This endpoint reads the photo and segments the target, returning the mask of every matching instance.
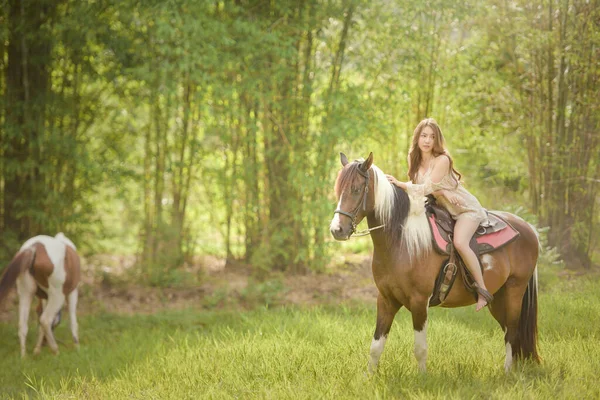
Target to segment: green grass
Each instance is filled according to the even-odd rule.
[[[597,278],[580,278],[559,282],[551,272],[541,273],[542,288],[540,295],[540,352],[544,359],[541,365],[521,365],[508,375],[503,372],[504,354],[503,334],[489,313],[475,313],[472,307],[452,310],[434,309],[430,311],[428,374],[419,374],[412,351],[413,336],[409,315],[404,309],[397,316],[376,376],[371,377],[366,374],[368,352],[375,319],[375,307],[359,304],[335,307],[257,309],[250,311],[213,311],[191,310],[130,317],[107,314],[81,317],[80,322],[82,345],[79,352],[74,351],[66,323],[57,329],[61,352],[57,358],[46,350],[39,356],[20,360],[15,324],[0,324],[0,398],[148,399],[247,398],[293,399],[342,398],[372,399],[384,398],[600,398],[597,377],[600,366],[600,296]],[[30,352],[37,327],[32,327],[29,340]]]

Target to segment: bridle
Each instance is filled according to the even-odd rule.
[[[340,209],[335,209],[334,214],[338,213],[346,216],[351,219],[352,227],[350,235],[356,233],[355,237],[368,235],[372,231],[383,227],[386,225],[381,225],[373,228],[369,228],[363,231],[356,232],[356,217],[362,206],[362,210],[365,211],[366,207],[367,198],[369,191],[369,182],[370,178],[369,171],[370,170],[364,171],[359,167],[357,170],[359,174],[365,178],[365,183],[363,191],[364,192],[362,200],[357,205],[351,213],[346,212]]]

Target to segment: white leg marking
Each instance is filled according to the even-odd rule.
[[[505,369],[505,372],[509,372],[511,368],[513,360],[512,355],[512,348],[510,343],[508,342],[507,341],[505,345],[506,349]]]
[[[34,278],[28,273],[22,273],[17,279],[16,283],[19,300],[19,335],[21,354],[23,358],[26,354],[26,339],[28,331],[28,321],[31,303],[36,290],[36,284]]]
[[[36,342],[36,346],[34,348],[34,354],[36,355],[40,353],[43,342],[45,335],[44,330],[38,320],[38,338]],[[44,313],[43,312],[46,308],[47,304],[47,300],[43,299],[42,301],[41,299],[42,310],[42,314]],[[41,318],[41,313],[39,317]],[[47,289],[46,292],[47,294]]]
[[[385,345],[387,338],[386,336],[382,336],[377,340],[373,339],[371,345],[370,349],[369,372],[372,374],[376,372],[377,366],[382,353],[383,353]]]
[[[26,294],[19,297],[19,336],[21,353],[21,357],[25,357],[26,353],[26,341],[28,330],[28,320],[30,309],[30,307],[33,296]]]
[[[79,347],[78,324],[77,322],[76,311],[78,299],[78,290],[77,288],[71,292],[68,296],[68,304],[70,325],[72,334],[73,340],[77,348]]]
[[[43,327],[42,328],[41,324],[38,324],[38,338],[36,342],[36,346],[34,348],[34,354],[36,355],[40,353],[43,342],[45,335]]]
[[[49,290],[49,295],[48,302],[40,318],[40,324],[45,333],[48,344],[54,353],[58,354],[58,347],[52,332],[52,323],[57,313],[62,307],[65,301],[65,297],[61,289],[58,289],[51,286]]]
[[[414,331],[415,335],[414,353],[418,363],[419,369],[422,372],[426,372],[427,347],[427,321],[426,321],[421,331]]]

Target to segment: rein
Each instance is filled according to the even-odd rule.
[[[356,231],[356,217],[362,205],[362,211],[366,210],[366,203],[369,190],[369,174],[367,169],[366,173],[359,168],[357,170],[361,176],[365,177],[365,185],[363,190],[364,192],[362,201],[358,203],[355,209],[350,213],[337,209],[334,212],[334,214],[338,213],[346,216],[350,218],[352,225],[352,229],[350,235],[356,234],[353,236],[357,237],[369,235],[371,231],[385,227],[385,225],[382,225],[361,231]]]
[[[385,227],[385,225],[379,225],[379,226],[371,228],[361,231],[355,231],[355,234],[352,235],[355,237],[359,237],[368,235],[372,232],[371,231],[379,229]]]

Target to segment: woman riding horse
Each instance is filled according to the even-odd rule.
[[[410,198],[422,199],[425,195],[433,194],[439,204],[445,207],[456,221],[453,240],[454,245],[464,261],[476,283],[475,288],[479,294],[476,308],[477,312],[494,299],[486,288],[477,257],[469,245],[470,240],[480,224],[487,222],[487,213],[476,198],[462,186],[460,180],[462,175],[453,167],[453,161],[446,147],[444,137],[440,127],[433,118],[428,118],[421,121],[414,131],[412,142],[408,157],[409,175],[410,182],[401,182],[392,176],[387,174],[388,181],[408,192]]]
[[[420,370],[425,371],[427,355],[427,322],[429,305],[433,295],[436,278],[447,257],[433,250],[433,237],[425,211],[422,197],[410,199],[407,192],[390,183],[390,178],[374,165],[372,152],[367,159],[350,162],[342,152],[340,159],[343,167],[339,172],[335,185],[335,191],[338,202],[330,227],[331,234],[338,241],[348,240],[363,219],[367,220],[373,244],[372,270],[374,282],[379,292],[377,303],[377,320],[370,351],[369,370],[375,371],[396,314],[403,306],[411,313],[415,337],[414,352]],[[508,372],[514,360],[527,359],[539,361],[537,350],[537,265],[539,242],[536,231],[532,226],[518,216],[504,212],[494,212],[519,233],[516,239],[482,257],[484,285],[479,281],[480,288],[488,288],[494,295],[487,307],[504,332],[506,355],[504,367]],[[450,308],[466,306],[475,303],[474,298],[463,282],[455,282],[441,306]],[[461,210],[452,196],[447,196],[446,206],[454,211]],[[472,203],[472,198],[464,196],[460,202],[461,207]],[[438,160],[447,160],[447,171],[451,170],[450,158],[439,155]],[[428,164],[431,170],[430,177],[436,165]],[[462,192],[454,182],[455,191]]]

